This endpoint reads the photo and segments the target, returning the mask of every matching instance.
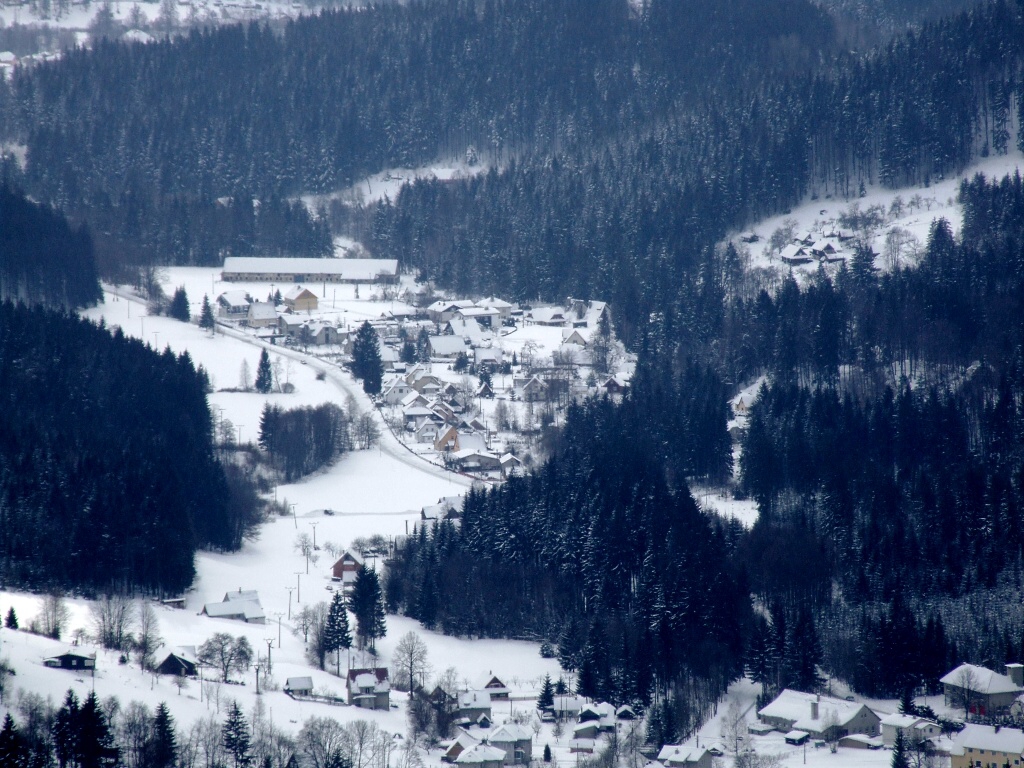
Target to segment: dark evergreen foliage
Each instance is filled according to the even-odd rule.
[[[203,382],[186,353],[157,352],[115,330],[40,309],[4,304],[0,306],[0,376],[4,401],[0,417],[0,569],[4,583],[36,587],[53,586],[102,591],[182,591],[194,577],[193,555],[197,547],[236,549],[254,520],[255,510],[234,505],[224,471],[213,453],[212,424]]]
[[[86,227],[72,228],[65,218],[48,207],[35,203],[0,184],[0,300],[18,301],[29,304],[40,304],[55,308],[70,309],[94,305],[102,299],[96,268],[92,239]]]
[[[175,291],[169,305],[167,315],[182,322],[189,322],[191,315],[187,294],[183,286],[179,286]]]
[[[269,355],[266,349],[262,349],[257,365],[255,382],[254,384],[256,391],[262,394],[266,394],[270,392],[273,386],[273,375]]]
[[[354,376],[362,381],[364,390],[367,394],[374,395],[379,393],[381,389],[383,373],[383,366],[377,332],[366,320],[357,331],[352,348],[352,372]]]
[[[6,615],[4,624],[5,628],[15,630],[19,629],[19,624],[16,612],[13,606],[11,606]]]
[[[367,646],[373,649],[376,639],[386,636],[386,624],[383,594],[376,571],[368,568],[363,565],[357,573],[349,599],[349,607],[356,620],[356,630],[360,649]]]
[[[349,417],[336,404],[326,403],[319,406],[283,410],[280,406],[267,403],[262,411],[260,422],[259,444],[268,454],[273,465],[284,474],[286,483],[309,474],[329,464],[343,453],[352,450],[352,442]]]

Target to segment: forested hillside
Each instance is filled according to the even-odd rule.
[[[94,592],[177,592],[189,586],[194,576],[193,555],[198,547],[238,549],[257,512],[238,505],[230,483],[213,452],[211,416],[205,398],[206,376],[196,370],[187,354],[159,353],[115,331],[51,311],[6,303],[0,305],[0,502],[0,581],[9,586],[72,589]]]
[[[62,215],[44,206],[38,205],[0,184],[0,299],[67,309],[91,306],[102,298],[97,276],[92,240],[86,227],[72,228]]]

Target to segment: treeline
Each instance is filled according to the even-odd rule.
[[[260,422],[259,444],[267,453],[273,466],[283,473],[285,482],[289,482],[320,469],[335,460],[341,454],[354,448],[350,431],[351,418],[338,406],[329,402],[313,407],[304,407],[286,410],[277,405],[267,403],[262,411]]]
[[[140,47],[102,40],[90,51],[69,51],[61,61],[20,71],[12,85],[0,84],[0,136],[28,145],[25,185],[37,196],[84,217],[122,246],[139,243],[165,263],[216,263],[225,255],[264,249],[263,241],[237,236],[216,200],[259,200],[262,206],[285,194],[332,192],[383,168],[420,164],[444,156],[472,154],[491,162],[601,143],[621,126],[646,125],[666,115],[672,104],[701,101],[708,82],[744,81],[753,69],[787,71],[815,58],[832,37],[827,16],[802,0],[775,3],[769,17],[754,0],[699,4],[681,18],[674,2],[653,0],[638,17],[626,0],[602,0],[598,3],[445,0],[431,3],[380,5],[364,10],[327,12],[288,23],[280,34],[260,25],[191,32],[178,40]],[[297,254],[321,253],[320,220],[298,222]],[[731,55],[731,42],[743,39],[746,56]],[[118,258],[144,257],[122,249]]]
[[[0,373],[4,403],[0,420],[0,579],[9,586],[59,588],[105,593],[138,591],[160,593],[180,592],[190,584],[195,574],[193,557],[197,547],[236,550],[260,513],[235,489],[246,484],[238,471],[225,471],[215,455],[205,373],[195,367],[187,354],[159,353],[115,330],[54,312],[7,303],[0,305]]]
[[[34,203],[0,183],[0,299],[67,309],[91,306],[102,299],[96,268],[92,239],[86,227],[73,228],[61,214],[45,206]]]
[[[709,249],[730,230],[797,204],[805,196],[855,196],[871,181],[887,185],[926,184],[960,171],[978,156],[1010,149],[1014,102],[1021,109],[1024,21],[1017,0],[1000,0],[907,34],[863,60],[840,56],[833,64],[800,67],[786,79],[773,69],[706,83],[700,103],[671,102],[662,120],[628,123],[605,143],[509,164],[503,171],[456,183],[421,181],[373,209],[369,228],[373,251],[396,257],[425,276],[463,293],[503,291],[519,300],[594,295],[613,302],[621,337],[637,345],[639,331],[655,313],[663,313],[668,329],[681,340],[707,338],[722,307],[706,269]],[[810,41],[792,26],[798,61],[815,63],[832,42],[828,33]],[[676,3],[669,15],[681,27],[691,6]],[[768,28],[779,29],[777,18],[769,17]],[[774,62],[787,60],[778,50]]]
[[[700,512],[683,484],[671,488],[666,481],[658,440],[647,432],[632,407],[618,408],[604,400],[570,407],[561,450],[536,473],[487,491],[475,490],[467,494],[459,526],[447,520],[433,527],[421,526],[389,564],[386,583],[389,608],[419,619],[425,626],[458,635],[544,638],[557,643],[561,665],[577,672],[578,688],[582,694],[617,701],[646,703],[655,695],[666,701],[677,687],[707,686],[709,707],[721,687],[739,672],[750,607],[742,577],[726,563],[735,532]],[[676,716],[690,728],[701,715],[681,707]]]

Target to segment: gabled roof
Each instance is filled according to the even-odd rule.
[[[429,342],[432,353],[438,356],[456,355],[460,352],[467,352],[467,346],[461,336],[429,336]]]
[[[277,314],[276,308],[273,304],[265,302],[254,302],[249,305],[248,316],[250,320],[256,320],[277,319]]]
[[[209,603],[204,606],[203,613],[212,618],[220,618],[241,619],[248,622],[253,620],[265,618],[265,614],[260,604],[254,601],[233,600],[221,602]]]
[[[515,723],[506,723],[492,731],[488,738],[491,743],[498,742],[510,742],[528,740],[532,740],[532,735],[527,729],[520,725]]]
[[[287,301],[294,301],[303,298],[317,298],[316,294],[301,285],[297,285],[288,291],[283,297]]]
[[[286,679],[285,688],[287,690],[313,690],[313,682],[311,677],[307,676],[301,676],[299,677],[291,677]]]
[[[226,593],[223,602],[253,602],[260,604],[258,592],[257,590],[240,590]]]
[[[959,666],[941,678],[939,682],[950,686],[961,687],[969,680],[971,690],[977,693],[986,695],[1002,693],[1012,693],[1022,691],[1021,687],[1016,685],[1009,677],[980,666],[965,663]]]
[[[967,724],[961,732],[954,737],[954,743],[961,749],[969,748],[989,750],[999,752],[1015,754],[1024,754],[1024,731],[1014,728],[1002,727],[998,728],[985,725]]]
[[[867,709],[864,704],[785,689],[781,692],[777,698],[758,712],[760,717],[771,717],[791,722],[793,728],[817,733],[821,731],[830,712],[835,712],[837,726],[844,726],[860,714],[862,710]],[[812,704],[817,704],[818,718],[812,718]]]
[[[467,764],[491,762],[498,761],[503,762],[506,756],[505,750],[485,744],[477,744],[462,752],[456,759],[456,764]]]
[[[460,692],[458,696],[458,705],[459,709],[470,709],[489,708],[491,705],[490,693],[483,690],[474,690],[468,691]]]
[[[668,762],[677,763],[696,763],[706,754],[707,750],[703,748],[682,746],[680,745],[665,745],[658,754],[657,761],[664,763]]]
[[[884,726],[889,726],[901,728],[907,728],[912,727],[923,721],[923,718],[899,713],[895,713],[884,716],[879,723]]]

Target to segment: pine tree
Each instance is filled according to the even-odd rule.
[[[377,334],[367,320],[358,330],[352,346],[352,371],[354,376],[363,381],[363,389],[367,394],[374,395],[380,392],[383,374],[383,367]]]
[[[550,763],[552,759],[551,749],[549,744],[545,744],[543,755],[543,761],[546,763]]]
[[[69,689],[62,706],[57,712],[51,728],[55,755],[60,766],[66,766],[76,758],[78,741],[79,702],[73,690]]]
[[[119,749],[115,745],[114,739],[105,714],[100,705],[95,692],[90,692],[79,711],[77,719],[77,745],[76,754],[80,768],[106,768],[116,766],[120,763]]]
[[[157,707],[153,721],[152,736],[148,747],[147,764],[148,768],[174,768],[177,757],[177,749],[175,727],[173,718],[169,713],[166,703],[162,702]]]
[[[12,716],[8,713],[4,719],[2,729],[0,729],[0,766],[15,768],[22,768],[28,766],[29,752],[28,744],[18,731],[15,726]]]
[[[174,293],[168,309],[169,316],[182,322],[188,322],[191,318],[190,310],[187,295],[184,286],[179,286]]]
[[[222,729],[222,739],[224,748],[232,758],[234,768],[247,768],[251,763],[252,759],[250,751],[251,740],[246,720],[237,702],[232,702],[227,718]]]
[[[269,355],[266,349],[262,349],[257,368],[255,383],[255,388],[259,393],[266,394],[270,392],[273,384],[273,377]]]
[[[898,728],[892,754],[890,768],[909,768],[909,760],[907,752],[906,745],[902,729]]]
[[[350,607],[356,619],[357,625],[357,636],[361,648],[368,644],[372,647],[374,639],[385,636],[386,629],[383,597],[378,577],[375,571],[368,569],[363,565],[357,573],[350,597]]]
[[[6,615],[4,626],[8,629],[16,630],[19,629],[19,625],[17,616],[14,607],[11,605]]]
[[[213,331],[215,327],[215,318],[212,307],[209,300],[208,295],[204,294],[199,324],[202,328]]]
[[[351,648],[352,640],[348,622],[347,609],[342,595],[340,591],[334,593],[328,612],[325,630],[325,642],[326,650],[337,654],[337,673],[340,677],[340,650]]]
[[[554,703],[554,687],[549,675],[546,674],[544,680],[541,691],[537,700],[537,710],[552,710]]]

